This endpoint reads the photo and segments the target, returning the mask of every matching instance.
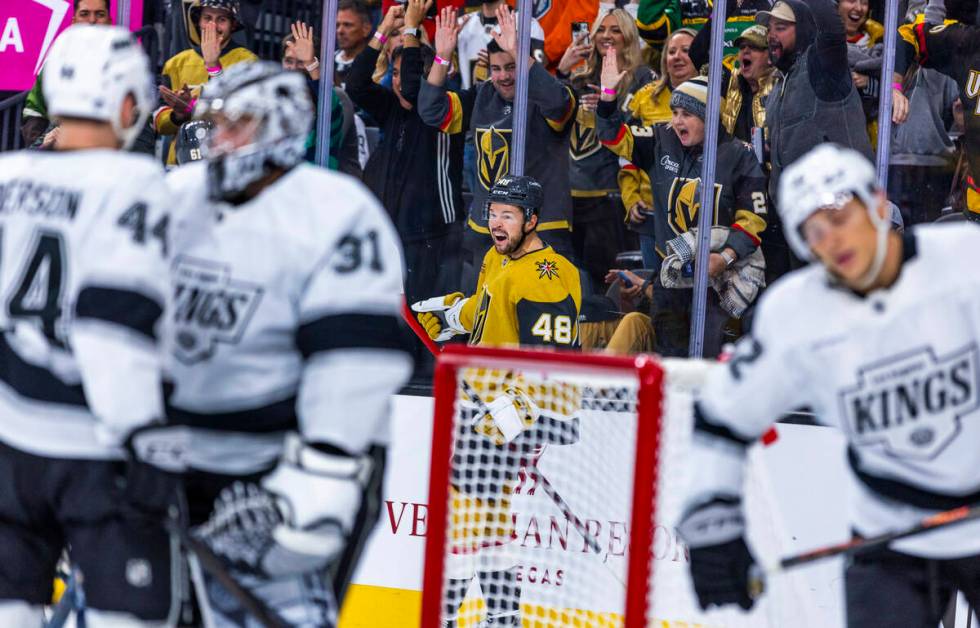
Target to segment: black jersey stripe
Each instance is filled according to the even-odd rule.
[[[297,429],[298,421],[296,410],[296,397],[292,396],[263,406],[233,411],[208,413],[191,411],[174,406],[168,402],[166,411],[168,423],[212,430],[248,433],[270,433]]]
[[[694,430],[709,434],[716,437],[726,440],[733,444],[743,447],[750,445],[754,439],[748,439],[737,434],[726,426],[708,419],[705,414],[699,403],[695,403],[694,408]]]
[[[299,326],[296,335],[296,345],[306,360],[317,353],[343,349],[379,349],[399,351],[407,351],[409,346],[403,324],[398,316],[371,314],[351,313],[324,316]]]
[[[25,398],[38,401],[87,408],[88,406],[81,384],[69,385],[45,368],[28,363],[9,345],[5,335],[0,334],[0,380],[9,387],[18,395]]]
[[[89,286],[82,289],[76,299],[75,314],[77,319],[96,319],[125,327],[155,341],[156,340],[155,327],[163,311],[162,306],[154,299],[144,294],[130,290],[114,288]]]
[[[873,492],[888,499],[923,509],[942,511],[950,510],[964,505],[968,506],[980,503],[980,490],[962,495],[952,495],[933,491],[914,486],[894,478],[884,478],[869,472],[862,468],[860,454],[852,447],[848,447],[848,460],[851,470],[860,481]]]

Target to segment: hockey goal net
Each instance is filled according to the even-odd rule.
[[[651,357],[624,358],[608,356],[475,348],[451,348],[440,355],[435,384],[435,414],[423,596],[422,626],[646,626],[651,616],[654,554],[672,554],[669,559],[683,561],[683,548],[668,528],[658,529],[657,514],[665,404],[664,389],[665,368]],[[522,430],[505,435],[488,416],[494,408],[507,406],[516,398]],[[692,362],[683,377],[697,379],[704,367]]]

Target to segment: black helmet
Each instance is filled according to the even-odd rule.
[[[203,159],[201,149],[213,128],[211,120],[201,120],[189,121],[181,126],[176,137],[175,154],[178,165],[182,165]]]
[[[190,19],[195,28],[198,28],[199,19],[203,8],[212,8],[227,11],[235,22],[232,32],[235,32],[243,28],[239,0],[199,0],[193,4],[189,10]]]
[[[531,216],[539,214],[544,198],[542,186],[534,179],[526,176],[504,175],[491,188],[484,205],[483,220],[489,220],[489,208],[492,203],[497,203],[517,206],[524,210],[525,220],[530,220]]]

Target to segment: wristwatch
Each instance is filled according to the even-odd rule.
[[[414,36],[412,37],[418,38],[419,34],[419,27],[403,27],[400,32],[402,36],[409,35]]]
[[[732,255],[726,250],[721,250],[720,254],[726,262],[726,267],[731,267],[737,260],[736,256]]]

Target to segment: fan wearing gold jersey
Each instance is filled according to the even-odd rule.
[[[509,546],[515,537],[511,500],[520,469],[532,464],[548,445],[570,445],[578,440],[577,414],[582,404],[579,387],[564,382],[542,382],[522,372],[471,368],[463,374],[452,466],[452,551],[447,566],[449,582],[443,625],[454,625],[472,577],[479,578],[490,624],[502,626],[521,626],[516,554]],[[490,191],[484,209],[493,244],[485,256],[474,296],[466,297],[460,293],[426,299],[411,306],[428,335],[440,342],[459,334],[470,334],[471,345],[577,347],[581,287],[577,268],[543,241],[536,230],[544,192],[534,178],[507,175],[499,179]]]

